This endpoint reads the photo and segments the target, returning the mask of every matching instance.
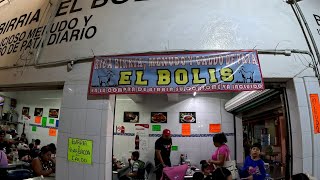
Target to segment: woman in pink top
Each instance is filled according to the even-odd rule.
[[[214,146],[218,148],[217,149],[212,155],[212,157],[209,161],[209,163],[213,164],[216,166],[223,166],[225,161],[229,161],[230,156],[230,152],[229,147],[224,143],[227,143],[227,138],[225,134],[224,133],[220,133],[215,135],[214,134],[213,140]]]

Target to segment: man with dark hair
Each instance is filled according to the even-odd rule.
[[[140,155],[138,151],[133,151],[132,154],[131,159],[129,159],[130,172],[127,175],[127,179],[129,178],[137,180],[139,179],[140,180],[144,179],[145,169],[144,170],[145,164],[143,161],[139,160]],[[131,165],[131,160],[133,161]]]

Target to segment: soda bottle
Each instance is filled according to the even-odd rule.
[[[135,140],[135,150],[139,150],[139,137],[140,136],[136,135]]]

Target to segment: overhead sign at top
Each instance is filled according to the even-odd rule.
[[[39,64],[67,61],[95,57],[93,56],[125,54],[153,51],[176,50],[229,49],[251,49],[256,46],[261,49],[273,49],[280,39],[290,39],[290,48],[306,49],[305,40],[295,19],[286,18],[292,15],[292,7],[281,1],[259,1],[248,0],[236,2],[229,0],[218,0],[214,1],[202,0],[189,0],[186,4],[186,0],[58,0],[11,0],[9,4],[0,7],[0,67],[31,64],[37,56]],[[271,32],[268,27],[273,27]],[[282,12],[275,15],[274,12]]]
[[[82,11],[93,10],[104,6],[111,3],[119,5],[127,2],[129,0],[94,0],[90,1],[72,0],[65,0],[58,4],[57,5],[57,0],[52,1],[52,5],[49,1],[33,0],[31,1],[13,1],[12,4],[7,4],[1,9],[1,14],[6,14],[6,16],[0,16],[0,66],[7,65],[32,64],[35,57],[37,49],[54,45],[58,45],[63,43],[74,42],[81,40],[90,39],[96,35],[98,30],[96,26],[93,22],[93,15],[89,14],[81,17],[73,15]],[[23,11],[19,12],[22,9],[14,10],[12,9],[17,7],[23,7]],[[148,1],[146,0],[134,0],[137,1]],[[55,19],[51,24],[52,17]],[[15,58],[14,62],[10,57]],[[28,7],[28,12],[25,11]],[[67,15],[71,17],[64,17]],[[56,6],[58,7],[56,12]],[[8,19],[9,16],[12,19]]]

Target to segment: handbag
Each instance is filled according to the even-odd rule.
[[[228,162],[226,157],[223,167],[227,169],[231,172],[232,178],[233,179],[238,179],[239,173],[238,175],[238,170],[236,166],[236,162],[235,160],[231,160],[231,159],[230,150],[228,153]],[[218,152],[218,157],[219,155],[219,150]]]
[[[238,177],[238,169],[236,167],[236,161],[234,160],[228,160],[230,161],[225,161],[224,164],[223,168],[224,167],[230,171],[232,176],[232,179],[237,179]]]

